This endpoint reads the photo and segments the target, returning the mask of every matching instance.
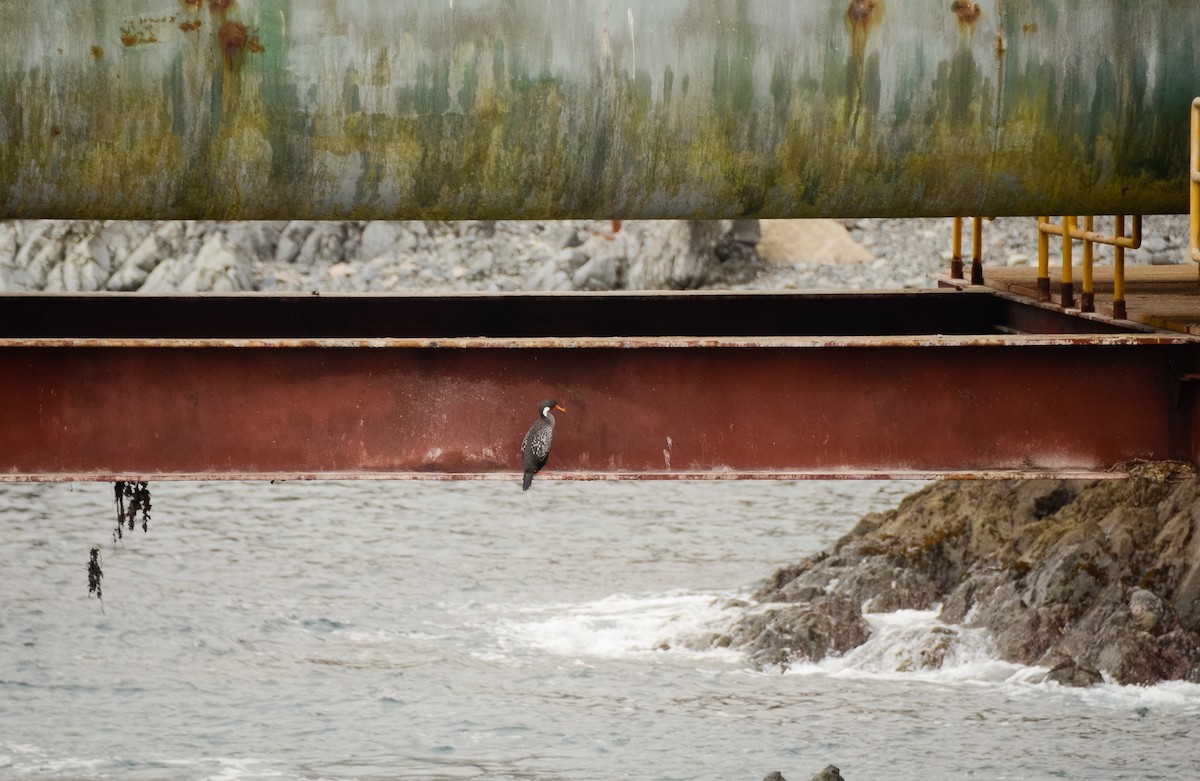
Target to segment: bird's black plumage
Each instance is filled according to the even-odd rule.
[[[555,419],[550,410],[566,411],[553,400],[544,400],[538,406],[539,416],[530,427],[524,438],[521,448],[522,467],[524,471],[523,480],[523,490],[529,490],[534,474],[544,468],[550,452]]]

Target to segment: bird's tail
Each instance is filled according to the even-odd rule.
[[[530,471],[524,471],[522,490],[527,490],[530,488],[532,481],[534,472]]]

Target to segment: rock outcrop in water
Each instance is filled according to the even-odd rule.
[[[1047,678],[1074,686],[1099,682],[1101,671],[1118,684],[1142,684],[1178,679],[1200,682],[1200,479],[1185,480],[1009,481],[939,482],[907,498],[897,509],[868,515],[828,551],[776,572],[755,597],[761,606],[748,612],[720,642],[746,648],[756,664],[781,666],[841,654],[865,641],[870,633],[861,613],[941,607],[940,618],[947,624],[988,628],[999,656],[1010,662],[1053,667]],[[920,652],[920,665],[938,667],[945,649],[935,642]]]

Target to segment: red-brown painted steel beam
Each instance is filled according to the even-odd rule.
[[[1184,337],[1150,334],[1102,335],[643,337],[232,339],[0,339],[0,480],[312,478],[316,477],[517,478],[519,444],[541,398],[554,397],[563,405],[545,478],[1124,474],[1123,464],[1136,460],[1197,460],[1197,401],[1189,375],[1197,372],[1197,341]]]

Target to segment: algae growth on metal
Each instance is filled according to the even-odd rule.
[[[1187,113],[1200,78],[1191,32],[1200,28],[1200,6],[1164,1],[1140,4],[1133,25],[1128,4],[1011,0],[974,3],[862,0],[816,4],[789,0],[678,0],[552,4],[532,2],[340,0],[316,4],[282,0],[115,0],[101,4],[67,0],[58,4],[4,3],[0,13],[0,207],[2,217],[163,218],[347,218],[770,217],[1183,211],[1186,198]]]

